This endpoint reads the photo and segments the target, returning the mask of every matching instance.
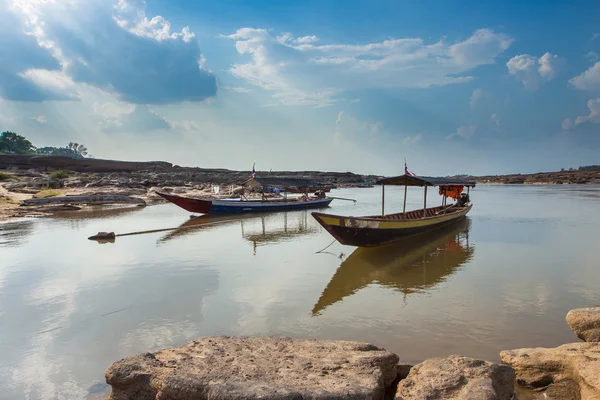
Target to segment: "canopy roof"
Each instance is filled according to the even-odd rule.
[[[284,188],[291,187],[303,188],[310,187],[319,187],[324,185],[312,180],[301,178],[289,177],[272,177],[264,178],[254,177],[243,183],[255,186]]]
[[[441,186],[460,185],[469,187],[473,187],[476,185],[475,181],[470,181],[458,179],[441,177],[429,177],[404,175],[392,177],[381,179],[375,183],[385,185],[418,186]]]

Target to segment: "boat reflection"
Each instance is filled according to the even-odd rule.
[[[271,216],[261,216],[250,221],[242,220],[242,236],[247,240],[253,243],[253,251],[256,256],[257,246],[269,245],[290,240],[301,236],[313,234],[319,232],[319,226],[310,215],[308,210],[303,211],[278,213]],[[257,223],[260,219],[260,224],[257,230]]]
[[[469,232],[470,220],[466,219],[452,226],[383,246],[364,248],[357,248],[349,257],[345,259],[337,270],[312,310],[312,315],[318,315],[326,308],[365,287],[373,283],[399,291],[406,295],[431,288],[443,281],[465,263],[473,257],[474,249],[469,242]]]
[[[236,215],[208,215],[192,218],[158,240],[162,243],[206,229],[215,228],[239,223],[242,237],[252,243],[255,255],[258,246],[270,245],[292,239],[301,235],[308,235],[319,232],[319,225],[311,218],[308,210],[271,213],[260,213]]]

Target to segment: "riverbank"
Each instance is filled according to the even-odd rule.
[[[200,196],[206,198],[221,198],[230,196],[240,184],[249,178],[249,172],[223,169],[214,169],[183,167],[160,161],[154,162],[138,162],[92,159],[74,159],[63,157],[20,155],[0,155],[0,222],[18,218],[49,215],[62,209],[54,207],[19,207],[23,200],[44,197],[100,194],[137,197],[149,204],[165,201],[154,193],[157,188],[188,196]],[[600,171],[594,169],[528,174],[468,177],[478,183],[491,184],[579,184],[600,183]],[[258,176],[278,176],[301,177],[334,187],[367,187],[382,176],[364,175],[345,172],[297,171],[257,171]]]
[[[578,337],[589,341],[568,344],[552,349],[520,349],[500,352],[501,364],[455,355],[443,358],[432,358],[413,366],[403,361],[401,356],[369,343],[323,340],[299,340],[275,337],[206,337],[197,339],[182,346],[125,358],[111,365],[106,372],[106,381],[113,387],[109,399],[116,400],[168,398],[181,400],[201,398],[222,399],[282,399],[305,398],[332,399],[396,399],[403,400],[438,399],[495,399],[499,400],[526,399],[574,400],[579,399],[595,400],[600,398],[600,345],[597,334],[600,330],[600,307],[570,310],[566,321]]]
[[[595,184],[600,184],[600,169],[593,170],[579,170],[567,171],[547,172],[527,174],[493,175],[468,177],[478,183],[487,184]]]

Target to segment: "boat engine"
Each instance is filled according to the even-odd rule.
[[[469,195],[466,193],[461,193],[458,199],[457,200],[457,204],[459,207],[463,207],[467,206],[470,201]]]

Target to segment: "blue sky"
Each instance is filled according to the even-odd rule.
[[[254,161],[258,169],[299,170],[313,169],[385,174],[402,173],[404,157],[414,173],[435,175],[459,173],[486,174],[546,171],[599,163],[600,139],[600,3],[593,1],[536,2],[380,1],[178,1],[138,0],[90,1],[0,0],[0,130],[13,130],[30,138],[37,146],[62,145],[74,141],[85,144],[96,157],[143,160],[160,159],[182,165],[250,169]]]

